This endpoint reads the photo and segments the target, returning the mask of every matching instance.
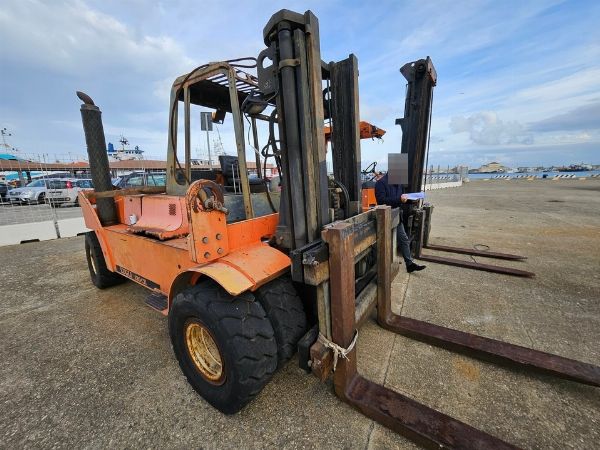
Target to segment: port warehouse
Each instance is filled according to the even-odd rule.
[[[89,166],[88,162],[67,162],[47,163],[34,161],[16,160],[0,160],[0,172],[15,172],[23,174],[25,180],[30,181],[37,177],[32,173],[45,172],[68,172],[76,177],[89,175]],[[137,171],[154,172],[166,172],[166,161],[154,160],[122,160],[110,162],[110,171],[112,177],[116,177]],[[202,171],[203,170],[220,169],[220,165],[216,164],[210,165],[192,161],[192,170]],[[278,175],[277,167],[272,164],[267,164],[263,175],[267,178],[271,178]],[[250,175],[257,173],[255,162],[247,161],[247,167]]]

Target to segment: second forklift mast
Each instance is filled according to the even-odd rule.
[[[406,90],[404,114],[403,118],[396,119],[396,124],[401,126],[402,132],[401,153],[407,155],[408,163],[408,179],[404,186],[404,192],[413,193],[424,191],[426,187],[424,182],[423,171],[427,166],[432,108],[433,90],[437,82],[437,74],[430,57],[407,63],[401,67],[400,71],[406,80]],[[414,256],[419,256],[423,247],[427,244],[430,229],[433,206],[429,204],[408,202],[402,206],[403,222],[411,243],[411,251]]]
[[[437,81],[437,75],[431,59],[429,57],[402,65],[400,71],[407,81],[407,87],[405,101],[404,117],[396,120],[396,124],[401,126],[402,132],[401,154],[408,154],[408,181],[405,185],[407,192],[420,192],[423,188],[423,170],[427,163],[426,159],[428,150],[433,94],[433,90]]]

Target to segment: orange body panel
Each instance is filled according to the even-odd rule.
[[[264,240],[273,235],[278,223],[279,217],[280,216],[276,213],[268,215],[255,219],[242,221],[229,225],[228,226],[229,244],[231,248],[238,248],[246,245],[245,243]]]
[[[148,237],[133,234],[127,230],[127,225],[115,225],[96,230],[96,234],[102,234],[108,245],[109,253],[113,267],[109,269],[120,273],[152,290],[161,292],[168,295],[172,282],[179,273],[198,264],[189,259],[189,252],[187,248],[187,238],[182,238],[165,241],[161,241]],[[124,273],[123,269],[128,270],[132,274]]]
[[[359,124],[360,139],[375,138],[381,139],[385,135],[386,131],[373,125],[365,121],[361,121]],[[325,140],[326,144],[331,140],[332,129],[329,125],[324,127]]]
[[[290,267],[290,260],[288,256],[265,243],[257,243],[252,245],[246,246],[234,251],[214,262],[200,267],[196,267],[191,270],[210,277],[217,281],[232,295],[238,295],[247,290],[253,291],[264,284],[284,273]]]
[[[362,188],[362,208],[363,212],[368,210],[376,206],[377,206],[377,202],[375,194],[375,188]]]
[[[194,233],[189,235],[190,258],[197,263],[204,263],[217,260],[221,258],[228,253],[231,249],[236,248],[229,245],[229,230],[226,221],[226,215],[219,211],[212,211],[192,214],[191,215],[191,222]]]
[[[164,293],[170,300],[182,287],[180,280],[184,280],[183,286],[195,283],[202,275],[213,279],[232,295],[238,295],[247,290],[252,291],[289,270],[290,260],[287,255],[270,246],[266,241],[274,235],[278,220],[278,214],[272,214],[227,225],[225,214],[219,211],[187,210],[178,218],[164,218],[161,225],[161,213],[164,217],[163,206],[182,201],[186,198],[163,195],[127,196],[115,198],[121,224],[103,227],[96,214],[95,207],[85,195],[80,194],[80,201],[86,226],[96,232],[109,270],[116,272],[154,291]],[[140,228],[134,233],[129,225],[127,213],[134,210],[140,212],[138,224],[150,224],[154,231],[149,236],[140,234]],[[160,240],[156,239],[162,230],[175,229],[180,230],[184,223],[189,229],[189,234],[183,237]],[[184,203],[178,203],[183,208],[190,208]],[[141,202],[141,212],[137,203],[139,198]],[[152,205],[147,210],[144,205]],[[149,209],[149,217],[144,217]]]

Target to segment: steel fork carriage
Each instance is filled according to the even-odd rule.
[[[566,358],[447,328],[394,314],[391,307],[391,283],[397,268],[394,257],[392,236],[397,225],[397,212],[386,206],[378,206],[373,210],[349,220],[334,223],[323,231],[323,239],[328,245],[327,265],[331,324],[330,340],[345,349],[351,345],[357,328],[377,306],[377,322],[387,330],[479,358],[535,369],[568,379],[596,386],[600,385],[600,368]],[[333,377],[336,394],[364,414],[397,432],[427,447],[436,448],[517,448],[512,445],[362,377],[357,370],[357,350],[352,348],[347,358],[339,358]],[[355,282],[355,256],[365,252],[365,243],[371,243],[376,254],[376,277],[356,297]],[[333,354],[318,340],[311,348],[311,367],[314,374],[323,380],[332,372]],[[309,272],[325,272],[317,263],[307,267]],[[367,235],[362,230],[372,220],[375,225]]]

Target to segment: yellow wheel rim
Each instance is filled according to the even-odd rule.
[[[188,321],[185,326],[185,342],[188,353],[196,368],[205,379],[211,383],[216,384],[221,384],[224,380],[223,361],[218,347],[209,330],[202,324],[195,320],[193,321]]]

